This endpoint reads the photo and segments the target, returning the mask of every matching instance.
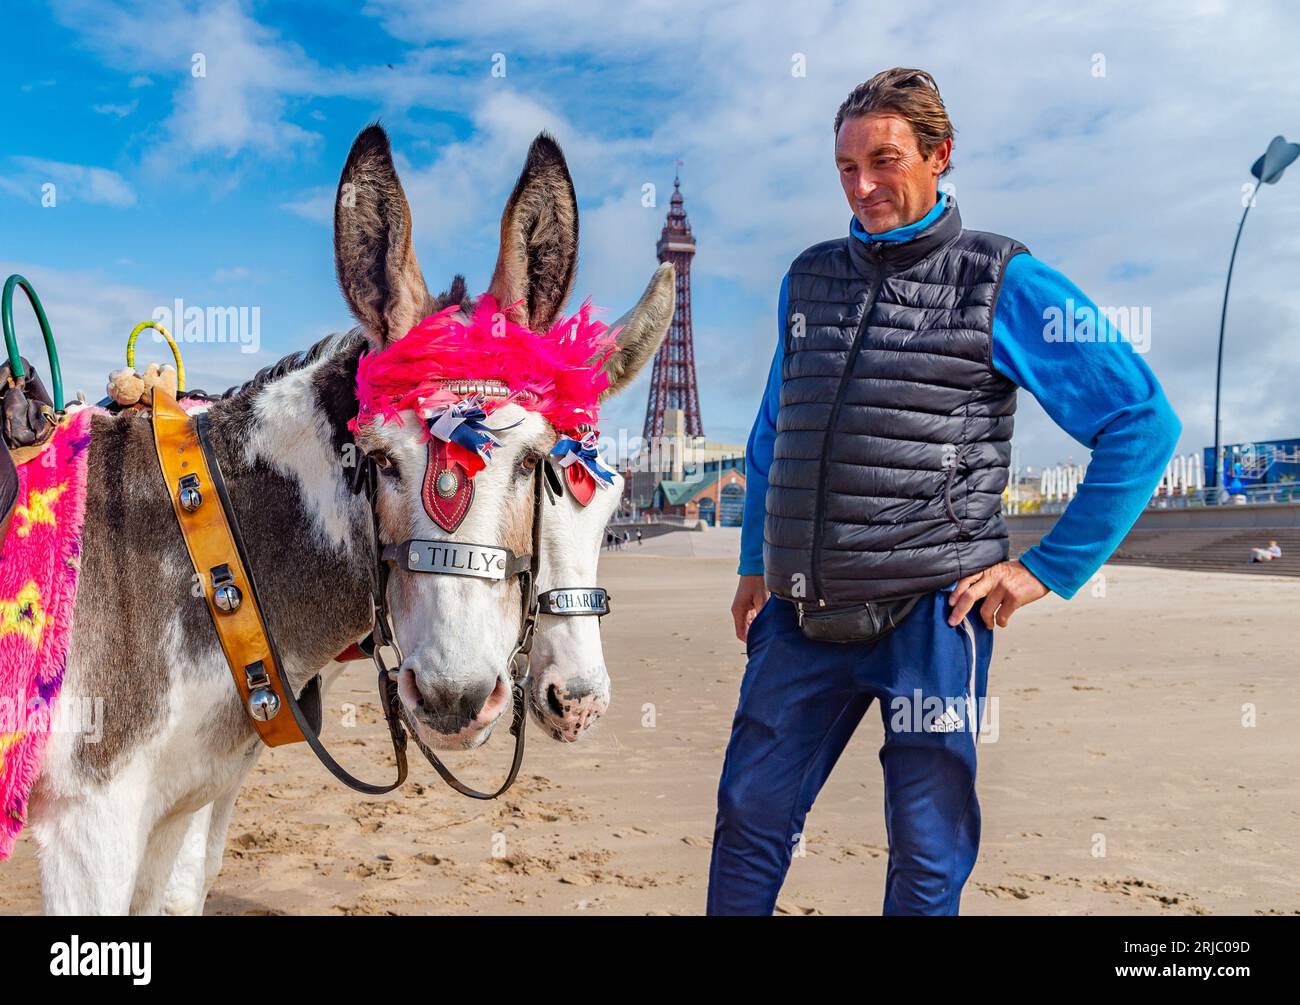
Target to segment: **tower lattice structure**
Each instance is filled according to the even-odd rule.
[[[703,432],[699,406],[691,314],[691,291],[690,266],[697,247],[683,204],[679,177],[675,177],[670,209],[656,248],[659,262],[672,262],[676,271],[676,306],[669,331],[654,360],[643,433],[645,440],[651,441],[674,431],[665,429],[665,413],[679,408],[684,414],[684,432],[687,437],[703,437]]]

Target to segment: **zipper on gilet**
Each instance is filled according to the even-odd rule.
[[[881,260],[881,249],[869,249],[876,265],[876,271],[871,281],[863,311],[839,384],[826,429],[820,463],[814,514],[812,565],[813,592],[819,607],[826,605],[821,573],[822,553],[828,489],[827,484],[832,438],[868,324],[871,313],[885,277]]]

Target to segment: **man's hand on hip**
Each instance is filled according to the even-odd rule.
[[[953,608],[948,621],[951,627],[961,623],[977,601],[984,597],[980,616],[988,628],[1006,627],[1012,614],[1021,607],[1045,596],[1049,591],[1020,561],[1004,561],[960,580],[954,588],[948,602]]]
[[[749,625],[768,598],[763,575],[741,575],[731,609],[735,625],[736,636],[742,642],[746,641]]]

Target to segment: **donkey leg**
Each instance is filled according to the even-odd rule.
[[[221,866],[227,831],[239,790],[262,752],[259,744],[250,743],[244,755],[222,772],[219,786],[213,799],[188,816],[184,835],[170,865],[162,898],[161,910],[170,915],[202,915],[209,891]]]
[[[56,915],[122,915],[128,913],[149,827],[147,819],[149,792],[138,773],[133,772],[118,777],[102,787],[73,796],[47,800],[30,823],[38,845],[44,913]]]
[[[229,826],[240,786],[234,785],[224,795],[217,798],[212,805],[211,821],[208,829],[202,893],[197,914],[201,913],[213,885],[220,871],[223,861]]]
[[[191,816],[168,880],[162,902],[162,910],[169,915],[202,915],[208,895],[222,865],[226,838],[239,788],[236,784]]]
[[[131,913],[135,915],[156,915],[163,912],[170,881],[180,861],[182,847],[192,829],[199,828],[201,840],[207,830],[200,820],[205,814],[206,807],[192,812],[173,812],[158,820],[150,833],[138,871],[131,903]]]
[[[162,907],[164,914],[180,916],[200,914],[203,906],[208,835],[214,805],[210,803],[192,814],[164,892]]]

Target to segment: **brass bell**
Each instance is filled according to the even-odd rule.
[[[251,717],[260,721],[269,721],[277,715],[280,709],[280,698],[269,688],[262,687],[254,690],[250,693],[248,700],[248,709]]]
[[[202,495],[199,489],[199,480],[196,474],[188,474],[180,479],[178,493],[178,500],[181,508],[186,512],[192,513],[198,509],[202,503]]]
[[[231,613],[238,609],[242,601],[242,595],[238,587],[232,584],[228,584],[215,588],[213,596],[213,601],[216,607],[224,613]]]

